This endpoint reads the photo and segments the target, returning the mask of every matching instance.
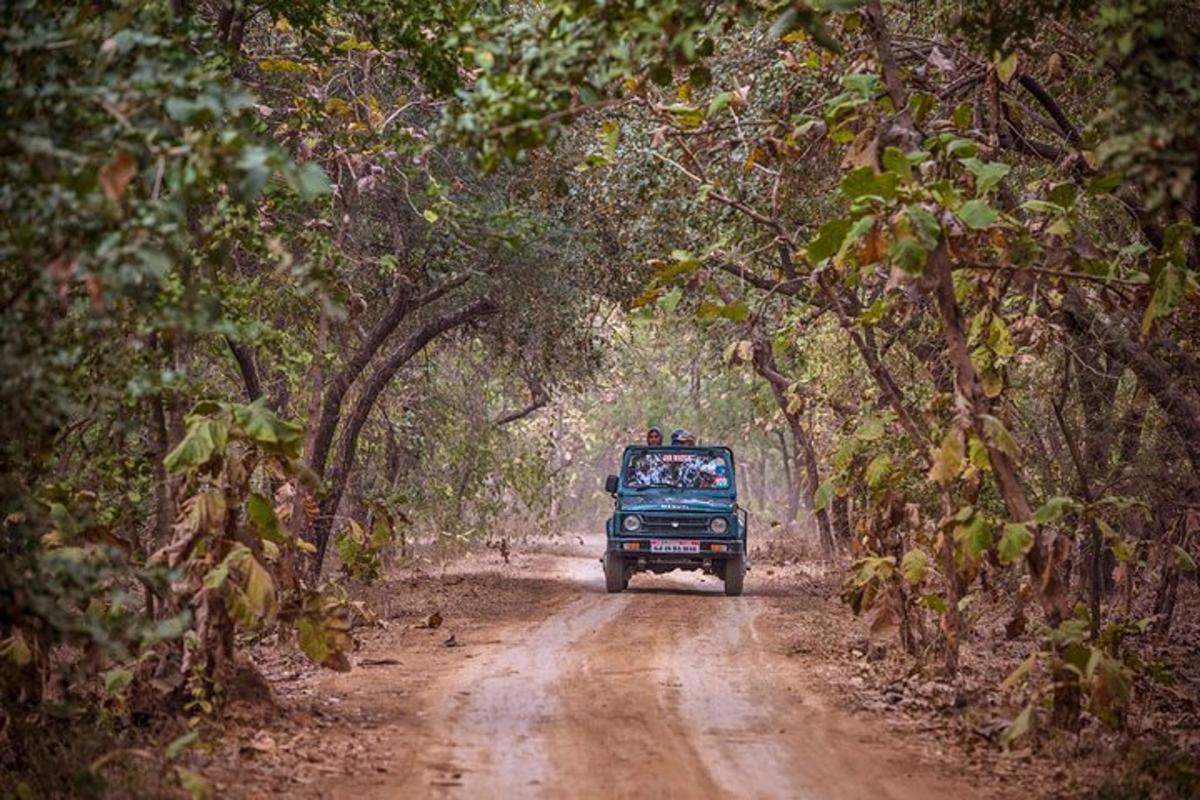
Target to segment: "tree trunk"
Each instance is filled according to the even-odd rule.
[[[313,570],[315,575],[319,575],[335,513],[345,489],[348,476],[355,459],[358,437],[377,399],[398,371],[433,339],[454,328],[495,312],[496,307],[489,299],[482,299],[432,319],[415,331],[390,354],[372,373],[353,407],[344,427],[328,482],[329,490],[321,504],[321,512],[313,529],[313,542],[316,547]]]
[[[798,393],[810,397],[812,392],[791,382],[778,371],[770,343],[766,341],[760,326],[756,324],[753,331],[753,364],[757,373],[767,381],[771,388],[777,404],[788,424],[793,440],[792,476],[796,485],[801,487],[800,500],[805,510],[813,513],[816,519],[821,546],[827,553],[833,550],[833,536],[828,512],[826,508],[814,509],[813,496],[820,482],[815,453],[809,432],[805,428],[801,414],[802,410],[794,407],[793,402]]]
[[[957,302],[946,244],[942,241],[930,255],[922,279],[922,284],[934,293],[950,362],[954,365],[956,390],[960,402],[976,434],[985,445],[997,487],[1011,520],[1025,525],[1033,537],[1033,545],[1026,557],[1026,564],[1048,625],[1056,629],[1070,614],[1069,600],[1057,575],[1055,543],[1032,520],[1032,509],[1017,476],[1013,459],[998,443],[995,434],[988,430],[987,420],[991,420],[991,401],[984,391],[971,359],[966,338],[964,320]],[[1065,667],[1061,652],[1056,652],[1054,723],[1060,727],[1073,730],[1077,727],[1079,716],[1079,690],[1077,676]]]

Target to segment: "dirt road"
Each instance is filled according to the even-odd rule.
[[[384,773],[340,776],[323,784],[319,794],[340,797],[562,797],[957,798],[978,796],[976,789],[885,736],[880,729],[833,709],[799,670],[770,624],[771,596],[756,594],[752,571],[745,597],[726,598],[716,578],[680,573],[664,576],[637,575],[626,593],[607,595],[596,558],[580,555],[542,556],[538,568],[551,574],[559,600],[540,619],[484,624],[464,638],[464,657],[442,663],[423,687],[403,699],[405,723],[371,733],[376,756],[390,759]],[[388,672],[373,674],[369,703],[388,704]],[[335,689],[363,679],[350,672]]]

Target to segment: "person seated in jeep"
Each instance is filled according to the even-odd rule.
[[[693,435],[685,429],[680,428],[673,431],[671,439],[672,446],[689,447],[695,446],[695,439]]]
[[[662,445],[663,437],[661,430],[657,427],[652,426],[648,430],[646,436],[647,445],[651,447],[658,447]]]

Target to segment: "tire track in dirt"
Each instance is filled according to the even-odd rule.
[[[719,581],[691,574],[637,575],[625,594],[607,595],[596,559],[562,555],[553,562],[554,577],[573,587],[574,596],[536,623],[499,620],[487,629],[500,647],[451,668],[422,699],[420,735],[409,739],[410,751],[395,754],[403,772],[394,781],[340,797],[430,797],[714,798],[721,797],[917,800],[976,796],[974,788],[947,774],[943,766],[918,760],[904,741],[888,741],[871,723],[825,706],[818,688],[787,655],[785,641],[771,628],[776,611],[770,597],[752,595],[727,599]]]
[[[564,558],[566,577],[586,592],[539,624],[518,633],[505,649],[465,667],[455,676],[453,684],[458,687],[447,718],[430,722],[451,731],[412,788],[443,795],[519,797],[538,796],[552,771],[545,731],[562,712],[555,687],[561,680],[561,670],[571,657],[570,650],[577,639],[601,627],[624,606],[624,598],[604,596],[602,576],[592,558]]]

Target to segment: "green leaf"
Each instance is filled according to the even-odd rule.
[[[947,146],[947,153],[953,157],[974,157],[978,149],[977,143],[973,139],[959,138],[949,142]]]
[[[303,430],[300,426],[283,421],[267,407],[265,398],[261,398],[248,405],[236,405],[232,407],[234,418],[246,436],[258,444],[267,445],[269,450],[277,450],[293,458],[298,456],[303,438]]]
[[[17,632],[0,642],[0,658],[8,661],[17,667],[24,667],[32,661],[32,652],[21,633]]]
[[[855,432],[854,436],[861,441],[877,441],[884,436],[885,430],[883,420],[879,417],[871,416],[863,419]]]
[[[732,93],[728,92],[723,92],[718,94],[711,100],[706,113],[706,117],[710,119],[717,116],[728,107],[732,99]]]
[[[862,197],[871,196],[879,197],[886,201],[894,199],[899,176],[892,172],[877,173],[872,166],[864,166],[847,173],[841,184],[841,191],[851,200]]]
[[[1015,688],[1030,672],[1035,665],[1039,654],[1035,652],[1030,655],[1002,681],[999,688],[1004,691],[1009,691]]]
[[[927,554],[919,549],[908,550],[903,557],[901,563],[901,573],[906,583],[912,586],[918,585],[928,573],[929,567],[929,559]]]
[[[861,325],[868,326],[875,325],[881,321],[888,308],[888,303],[886,297],[880,297],[855,317],[855,322]]]
[[[839,249],[852,224],[849,220],[839,218],[831,221],[822,226],[818,234],[809,244],[807,248],[807,257],[814,265],[834,255]]]
[[[703,90],[711,84],[712,78],[712,73],[708,68],[702,65],[697,65],[690,70],[689,77],[689,81],[695,88]]]
[[[256,493],[251,493],[247,501],[247,515],[254,526],[259,536],[276,544],[284,544],[288,538],[281,528],[279,521],[270,503],[262,496]]]
[[[1078,192],[1078,187],[1072,181],[1065,181],[1055,185],[1047,195],[1049,200],[1055,204],[1065,209],[1069,209],[1074,205]]]
[[[298,166],[289,177],[289,184],[304,200],[311,200],[331,193],[332,187],[328,176],[320,165],[314,162],[307,162]]]
[[[297,621],[297,638],[302,650],[313,662],[325,667],[346,672],[350,667],[344,651],[352,644],[349,634],[350,623],[343,609],[334,608],[317,610],[303,615]]]
[[[926,209],[918,205],[911,205],[905,208],[905,213],[917,238],[925,248],[931,250],[937,246],[941,236],[941,226],[937,218]]]
[[[1012,169],[1008,164],[993,162],[985,162],[973,157],[960,159],[960,163],[975,177],[976,196],[983,197],[993,188],[998,185]]]
[[[1015,351],[1007,326],[1001,317],[996,314],[991,314],[986,341],[987,345],[997,356],[1006,357],[1013,355]]]
[[[1120,535],[1106,522],[1102,519],[1096,517],[1095,522],[1113,553],[1115,559],[1120,562],[1132,560],[1133,554],[1129,549]]]
[[[997,56],[995,63],[997,77],[1005,84],[1009,83],[1015,75],[1018,67],[1018,51],[1015,50],[1002,58]]]
[[[213,789],[211,784],[208,780],[198,773],[179,765],[175,765],[174,769],[184,791],[188,796],[189,800],[210,800],[213,796]]]
[[[944,614],[948,609],[946,602],[941,596],[934,594],[924,594],[919,597],[916,602],[917,605],[935,612],[939,614]]]
[[[127,669],[119,668],[114,668],[107,671],[103,674],[105,691],[109,695],[117,695],[122,693],[131,684],[133,677],[133,673]]]
[[[1034,199],[1026,201],[1019,206],[1020,209],[1038,213],[1057,215],[1065,213],[1066,209],[1061,206],[1051,202]]]
[[[1000,742],[1002,747],[1005,751],[1009,750],[1015,742],[1031,730],[1034,706],[1030,704],[1025,706],[1001,736]]]
[[[177,472],[194,469],[204,466],[212,457],[223,455],[228,435],[228,426],[224,421],[207,418],[190,418],[187,433],[177,446],[164,458],[164,465],[169,472]]]
[[[912,174],[912,164],[901,149],[893,146],[889,146],[885,150],[881,160],[885,169],[896,174],[905,182],[911,180]]]
[[[657,304],[663,311],[669,314],[674,312],[682,296],[682,288],[676,287],[658,299]]]
[[[199,731],[193,730],[176,737],[168,744],[164,751],[167,759],[174,759],[184,751],[194,745],[199,739]]]
[[[894,240],[888,245],[888,254],[890,261],[908,274],[919,274],[923,270],[928,258],[928,251],[919,244],[915,239],[907,238]]]
[[[828,479],[819,485],[814,493],[813,500],[813,507],[814,511],[819,511],[825,509],[829,504],[833,497],[834,489],[832,479]]]
[[[269,572],[252,556],[241,565],[247,574],[244,590],[250,609],[259,620],[270,620],[276,612],[277,604],[275,584]]]
[[[224,584],[228,577],[229,573],[229,566],[223,563],[212,568],[205,576],[203,580],[203,586],[208,589],[218,589]]]
[[[965,524],[958,529],[959,537],[968,555],[973,559],[978,559],[991,548],[993,540],[991,527],[986,517],[981,513],[974,513]]]
[[[1092,178],[1087,184],[1085,188],[1086,193],[1092,196],[1108,194],[1121,185],[1123,179],[1121,174],[1115,172],[1109,174]]]
[[[997,547],[997,554],[999,561],[1003,564],[1011,564],[1026,554],[1033,548],[1034,538],[1024,523],[1009,523],[1004,526],[1003,533]]]
[[[982,199],[974,199],[963,204],[956,213],[960,220],[968,227],[974,230],[980,230],[988,228],[999,218],[999,213]]]
[[[874,458],[867,466],[864,473],[868,484],[871,488],[876,488],[887,478],[891,470],[892,462],[890,456],[886,453],[881,453]]]
[[[956,128],[960,131],[967,130],[971,125],[974,119],[973,112],[973,105],[968,102],[963,102],[956,107],[951,116],[951,120]]]
[[[999,419],[991,415],[982,415],[984,433],[992,446],[1006,454],[1015,461],[1020,459],[1020,448],[1011,434]]]
[[[1183,299],[1186,280],[1186,268],[1182,259],[1178,260],[1159,257],[1152,261],[1151,272],[1154,291],[1143,316],[1141,331],[1143,337],[1147,336],[1156,320],[1166,317]]]
[[[1051,498],[1034,513],[1034,522],[1041,524],[1046,524],[1054,522],[1069,512],[1079,511],[1080,506],[1072,498],[1061,496],[1056,496]]]

